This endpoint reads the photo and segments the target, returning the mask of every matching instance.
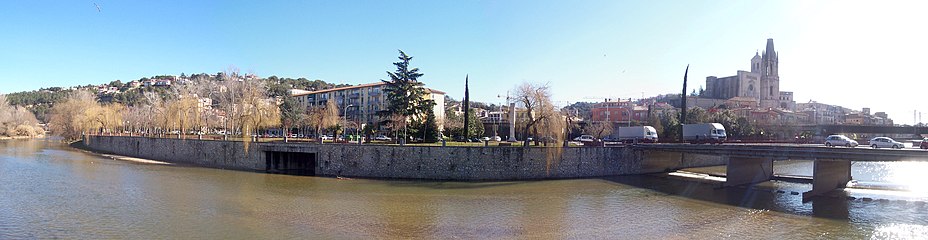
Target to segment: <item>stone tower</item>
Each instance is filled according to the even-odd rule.
[[[756,52],[754,57],[751,60],[751,72],[754,73],[760,74],[761,72],[761,70],[762,58],[758,52]]]
[[[773,39],[768,37],[765,50],[762,55],[760,62],[761,86],[761,105],[765,108],[776,108],[779,104],[779,94],[778,58],[777,53],[774,48]],[[754,70],[753,61],[752,59],[752,70]]]

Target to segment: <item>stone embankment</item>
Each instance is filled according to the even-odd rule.
[[[568,148],[550,147],[455,147],[291,143],[249,143],[247,149],[244,142],[114,136],[87,136],[84,141],[85,148],[96,151],[172,163],[190,164],[215,168],[274,172],[278,169],[300,167],[303,173],[312,175],[378,178],[477,181],[521,180],[596,177],[659,172],[688,167],[723,165],[728,161],[726,157],[658,152],[636,149],[632,147],[572,147]]]

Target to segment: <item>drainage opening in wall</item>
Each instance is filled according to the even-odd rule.
[[[266,172],[271,173],[277,173],[295,175],[314,176],[316,167],[316,153],[290,152],[279,152],[269,151],[265,152],[266,158]]]

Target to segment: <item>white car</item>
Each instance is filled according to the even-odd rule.
[[[374,140],[381,141],[390,141],[391,139],[391,138],[384,135],[381,135],[374,137]]]
[[[860,144],[858,142],[847,137],[843,135],[831,135],[826,138],[825,142],[825,146],[829,147],[838,146],[852,147],[856,147]]]
[[[899,142],[887,137],[877,137],[870,140],[869,141],[870,146],[873,148],[888,148],[899,149],[904,148],[904,143]]]
[[[320,136],[321,140],[333,140],[333,137],[329,135],[324,135]]]
[[[501,141],[501,137],[499,136],[494,136],[490,139],[493,141],[497,141],[497,142]]]
[[[594,142],[595,140],[595,138],[591,135],[581,135],[580,137],[574,138],[574,141],[587,142]]]

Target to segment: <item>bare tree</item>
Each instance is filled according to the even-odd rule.
[[[585,133],[591,135],[597,139],[602,139],[602,137],[612,134],[614,128],[612,122],[604,122],[595,122],[589,125],[584,130]]]
[[[166,117],[166,121],[170,126],[178,131],[178,138],[183,138],[184,135],[191,123],[197,121],[199,118],[199,111],[197,107],[198,100],[196,99],[195,95],[181,95],[174,99],[168,100],[165,105],[165,112],[164,117]]]
[[[39,126],[34,114],[24,108],[9,105],[5,95],[0,95],[0,135],[3,135],[11,137],[18,136],[25,136],[32,137],[44,134],[44,130]]]
[[[551,141],[560,141],[564,139],[563,132],[564,122],[559,112],[552,102],[551,97],[550,88],[545,84],[543,85],[524,83],[515,88],[515,98],[520,107],[525,108],[525,116],[519,119],[523,128],[523,133],[527,136],[532,135],[536,141],[543,140],[546,142]],[[524,147],[529,144],[528,137],[524,137]]]
[[[54,133],[68,140],[74,140],[79,139],[82,135],[100,127],[99,122],[94,121],[94,117],[99,111],[100,106],[90,92],[84,91],[75,91],[68,96],[65,100],[55,105],[51,110],[49,125],[50,130]]]
[[[326,103],[325,106],[318,106],[310,109],[308,114],[306,118],[307,120],[307,125],[315,128],[318,141],[322,143],[321,135],[323,134],[322,130],[329,128],[338,124],[339,118],[338,116],[339,110],[335,100],[330,98]]]

